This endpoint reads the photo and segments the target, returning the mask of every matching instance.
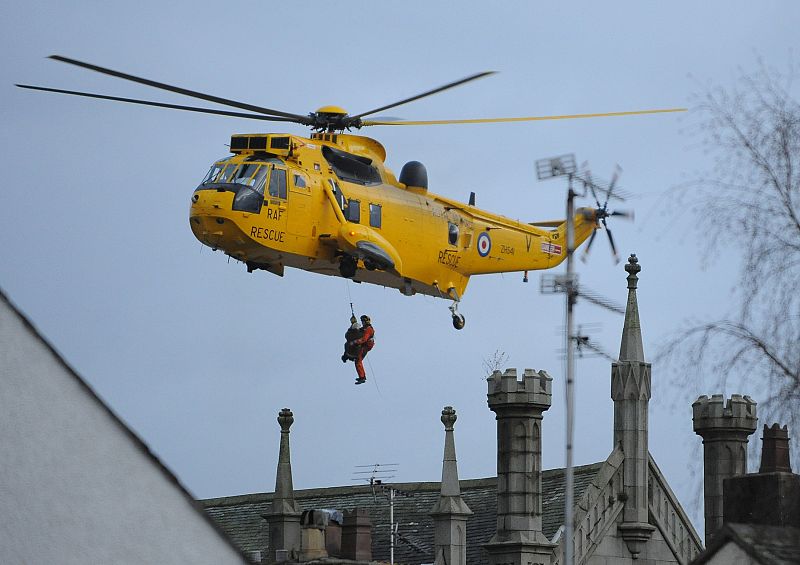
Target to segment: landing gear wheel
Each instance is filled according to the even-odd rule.
[[[356,273],[357,267],[357,261],[352,256],[348,255],[344,255],[341,259],[339,269],[341,276],[347,278],[353,278]]]
[[[448,293],[453,300],[453,304],[449,307],[450,312],[451,310],[453,327],[458,330],[462,330],[465,324],[465,319],[463,315],[458,312],[458,305],[460,298],[454,287],[449,289],[448,288]]]

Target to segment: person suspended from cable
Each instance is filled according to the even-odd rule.
[[[361,326],[358,330],[358,335],[353,339],[347,341],[345,348],[345,355],[342,356],[342,360],[346,362],[345,357],[348,351],[353,351],[352,359],[356,365],[357,377],[355,381],[356,385],[363,384],[366,380],[366,374],[363,365],[363,359],[374,346],[374,338],[375,332],[368,315],[361,315]]]
[[[353,312],[350,319],[350,326],[345,333],[345,342],[343,355],[341,356],[342,362],[355,361],[357,354],[358,347],[354,341],[361,337],[362,331]]]

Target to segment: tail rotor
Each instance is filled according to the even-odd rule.
[[[614,240],[613,236],[607,224],[607,218],[612,217],[618,217],[632,220],[634,216],[633,211],[626,210],[612,211],[608,211],[608,203],[612,195],[622,171],[621,167],[617,164],[607,189],[602,188],[598,186],[592,181],[591,174],[587,166],[583,181],[586,187],[588,187],[596,202],[595,219],[597,222],[601,223],[608,237],[609,243],[613,258],[614,264],[618,264],[620,260]],[[592,233],[585,249],[581,257],[582,262],[586,262],[597,232],[595,229]],[[605,201],[601,204],[596,191],[605,192]]]

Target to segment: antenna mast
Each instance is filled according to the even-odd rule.
[[[574,332],[574,307],[579,295],[600,306],[621,313],[620,308],[590,293],[580,291],[574,269],[575,234],[574,217],[574,200],[576,196],[585,196],[588,188],[595,194],[597,190],[611,197],[614,181],[608,189],[599,186],[589,177],[585,178],[577,174],[576,160],[574,154],[568,154],[536,161],[537,176],[539,180],[564,176],[568,177],[568,186],[566,210],[566,275],[542,275],[540,288],[542,293],[564,293],[566,297],[566,317],[565,340],[566,362],[566,444],[565,483],[565,506],[564,561],[565,565],[574,565],[574,475],[573,454],[574,432],[574,387],[575,365],[573,342],[584,339]],[[584,190],[578,194],[573,188],[574,180],[580,181]]]

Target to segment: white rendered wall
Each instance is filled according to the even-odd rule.
[[[755,560],[742,550],[739,546],[730,541],[721,547],[707,562],[708,565],[729,565],[733,564],[740,565],[760,565],[760,562]]]
[[[150,564],[206,564],[244,563],[243,558],[193,506],[190,498],[131,435],[82,384],[0,295],[0,563],[106,564],[111,563]]]

